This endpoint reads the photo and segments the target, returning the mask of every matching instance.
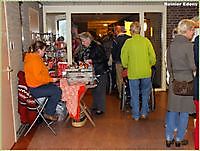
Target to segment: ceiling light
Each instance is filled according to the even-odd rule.
[[[104,27],[107,27],[109,25],[107,24],[103,24]]]

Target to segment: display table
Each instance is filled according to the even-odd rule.
[[[79,120],[80,116],[80,110],[82,110],[86,116],[86,117],[91,123],[95,128],[95,125],[94,120],[93,120],[90,112],[86,104],[84,103],[83,98],[85,95],[88,89],[89,88],[93,88],[97,85],[89,85],[87,86],[83,83],[78,82],[78,83],[69,84],[68,79],[66,78],[61,78],[60,81],[60,87],[62,90],[62,100],[66,102],[66,106],[68,111],[67,123],[68,122],[70,118],[77,120]]]

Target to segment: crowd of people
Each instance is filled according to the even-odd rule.
[[[131,112],[132,118],[136,121],[147,118],[149,112],[148,101],[152,86],[151,76],[152,72],[152,68],[156,63],[156,55],[151,41],[147,38],[140,35],[141,25],[138,21],[131,23],[130,28],[131,36],[126,35],[125,32],[121,26],[115,26],[113,34],[110,30],[108,37],[104,37],[101,42],[96,40],[90,32],[83,32],[77,35],[77,31],[73,40],[77,45],[73,47],[74,61],[84,61],[91,58],[94,68],[95,75],[98,77],[98,86],[92,89],[93,102],[90,110],[95,114],[100,115],[106,112],[106,93],[107,73],[109,66],[112,66],[112,78],[117,87],[119,98],[121,98],[122,74],[121,74],[124,69],[128,70],[128,75],[131,97]],[[189,19],[183,19],[178,23],[177,30],[177,34],[174,35],[167,52],[167,69],[170,77],[169,82],[168,99],[165,138],[166,140],[166,146],[169,147],[173,144],[178,147],[188,144],[188,140],[184,139],[185,134],[188,122],[189,113],[197,113],[197,119],[195,131],[195,149],[197,149],[199,136],[198,127],[199,123],[198,116],[199,96],[198,92],[199,64],[198,60],[199,56],[199,36],[195,38],[194,47],[191,39],[193,38],[195,29],[199,24]],[[31,45],[25,56],[24,63],[24,68],[26,81],[31,93],[35,98],[40,97],[47,96],[49,99],[45,110],[44,117],[51,120],[56,121],[57,119],[55,112],[57,104],[61,98],[62,93],[60,88],[54,84],[60,79],[49,77],[48,68],[43,62],[42,58],[45,52],[46,46],[42,41],[37,41]],[[174,78],[180,81],[191,81],[194,76],[195,84],[195,96],[179,96],[174,94],[172,87],[172,73]],[[140,107],[139,97],[140,93],[142,98]],[[174,135],[174,131],[176,128],[176,135]]]

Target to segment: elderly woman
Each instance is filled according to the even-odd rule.
[[[98,42],[93,39],[92,35],[88,32],[84,32],[80,34],[79,34],[81,41],[82,45],[85,47],[84,50],[84,51],[80,60],[85,61],[83,60],[91,59],[93,64],[94,68],[95,75],[98,75],[98,82],[97,87],[95,87],[92,91],[93,100],[92,109],[98,115],[99,115],[105,112],[105,107],[106,93],[107,71],[108,67],[107,62],[105,51],[102,45]]]
[[[43,97],[48,97],[49,100],[45,108],[44,118],[54,121],[55,121],[59,118],[55,115],[56,109],[56,107],[61,97],[61,89],[59,88],[55,85],[52,83],[58,81],[58,79],[56,78],[51,78],[49,75],[48,70],[45,64],[44,63],[42,58],[44,55],[46,47],[45,43],[44,43],[40,41],[36,41],[35,43],[30,46],[28,51],[25,56],[24,62],[24,66],[25,76],[26,82],[30,89],[31,94],[36,98]]]
[[[184,139],[185,133],[188,123],[188,121],[189,113],[195,111],[195,107],[193,101],[193,96],[183,96],[175,95],[172,89],[172,82],[173,78],[179,81],[189,81],[193,80],[193,71],[194,73],[196,68],[195,65],[194,60],[193,45],[191,41],[189,41],[193,38],[194,32],[194,23],[192,20],[184,19],[178,23],[178,33],[172,41],[168,50],[167,57],[167,64],[168,70],[170,74],[170,79],[168,95],[168,104],[167,108],[169,112],[168,111],[168,116],[166,131],[165,135],[166,139],[166,146],[169,147],[175,142],[176,147],[180,147],[182,145],[186,145],[188,144],[188,140]],[[174,134],[175,125],[176,122],[178,122],[177,129],[176,138]],[[177,115],[178,117],[178,121],[177,121]],[[173,71],[173,76],[172,74]]]

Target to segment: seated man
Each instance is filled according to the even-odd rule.
[[[46,44],[40,41],[36,41],[35,43],[30,46],[28,51],[25,56],[24,63],[24,69],[26,82],[30,89],[31,94],[36,98],[43,97],[48,97],[49,101],[48,101],[46,106],[45,109],[44,117],[50,120],[55,121],[59,118],[55,115],[56,109],[56,107],[61,97],[62,92],[60,88],[53,84],[53,82],[56,82],[60,79],[56,78],[53,78],[49,76],[48,70],[44,63],[42,58],[44,55],[46,47]]]

